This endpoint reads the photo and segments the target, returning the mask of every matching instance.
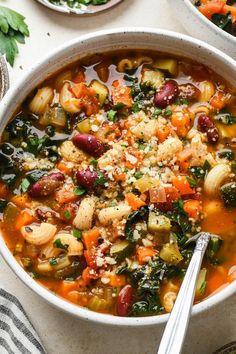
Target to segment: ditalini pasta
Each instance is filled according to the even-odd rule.
[[[177,58],[156,52],[135,50],[98,54],[72,64],[44,82],[27,97],[4,131],[0,145],[0,226],[7,245],[21,266],[38,282],[66,300],[95,311],[121,316],[147,316],[160,314],[171,311],[193,252],[194,242],[186,242],[194,235],[202,230],[218,234],[221,238],[213,238],[208,247],[197,285],[195,302],[199,302],[222,286],[235,280],[236,250],[236,164],[235,160],[236,144],[236,102],[235,89],[231,87],[220,77],[203,65],[181,58]]]

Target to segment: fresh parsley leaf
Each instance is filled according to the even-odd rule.
[[[25,43],[25,37],[29,37],[29,30],[27,25],[25,22],[25,17],[18,13],[4,6],[0,6],[0,52],[3,56],[5,54],[8,62],[13,66],[15,58],[18,53],[18,47],[17,42],[23,44]]]
[[[27,192],[28,188],[29,188],[30,184],[29,180],[27,178],[23,178],[21,183],[20,188],[23,193]]]
[[[59,238],[55,240],[53,244],[54,248],[58,248],[60,249],[67,250],[69,246],[70,245],[64,244],[63,245],[60,238]]]
[[[119,102],[114,106],[115,107],[113,108],[118,110],[123,108],[127,106],[123,103],[121,102]]]
[[[71,217],[71,213],[67,210],[65,210],[63,214],[66,219],[70,219]]]
[[[172,115],[173,113],[170,109],[166,109],[164,113],[166,117],[168,117]]]
[[[84,188],[80,187],[76,187],[74,190],[74,194],[78,196],[80,196],[84,194],[85,192],[86,194],[86,190]]]
[[[115,110],[111,110],[107,112],[107,117],[109,121],[114,122],[116,121],[117,111]]]
[[[137,113],[141,110],[139,102],[135,102],[132,107],[132,111],[135,113]]]
[[[49,260],[49,264],[52,266],[54,266],[58,264],[58,263],[57,259],[53,258],[52,258],[50,259]]]
[[[134,176],[136,179],[140,179],[143,175],[143,173],[141,172],[136,172],[134,175]]]
[[[206,171],[210,170],[211,166],[210,164],[206,159],[203,165],[204,172],[205,171]]]
[[[98,164],[98,160],[91,160],[90,163],[91,164],[95,166]]]
[[[94,183],[94,186],[98,186],[99,185],[104,186],[107,181],[107,179],[101,171],[96,170],[96,171],[98,175],[98,177]]]
[[[176,105],[188,105],[188,100],[183,98],[177,98],[176,103],[175,101]]]
[[[82,232],[81,231],[77,229],[73,229],[72,232],[73,236],[77,238],[77,239],[81,239],[82,237]]]
[[[158,108],[154,110],[153,115],[154,117],[158,117],[162,112],[162,109]]]
[[[191,188],[197,187],[196,186],[196,181],[192,178],[187,176],[186,178]]]

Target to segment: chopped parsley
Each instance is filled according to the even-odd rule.
[[[187,176],[186,178],[191,188],[192,188],[196,187],[196,183],[197,184],[195,180],[192,178]]]
[[[58,248],[60,249],[67,250],[69,246],[70,245],[64,244],[63,245],[60,238],[59,238],[55,240],[53,244],[54,248]]]
[[[76,187],[74,190],[74,194],[77,196],[80,196],[86,193],[86,190],[84,188],[80,187]]]
[[[81,239],[82,237],[82,232],[81,231],[77,229],[73,229],[72,232],[73,236],[78,239]]]
[[[20,188],[23,193],[27,192],[28,188],[29,188],[30,184],[29,180],[27,178],[23,178],[21,183]]]
[[[68,210],[65,210],[63,214],[66,219],[70,219],[72,215],[71,214]]]
[[[58,264],[58,262],[56,258],[53,258],[49,259],[49,264],[52,266],[54,266]]]
[[[100,171],[96,170],[96,171],[98,175],[98,177],[94,183],[94,186],[98,186],[99,185],[104,186],[107,181],[108,181],[106,176],[104,176],[104,174]]]
[[[135,113],[137,113],[141,110],[139,102],[135,102],[132,107],[132,111]]]
[[[107,112],[107,117],[109,121],[114,122],[116,121],[117,113],[117,111],[115,110],[111,110]]]

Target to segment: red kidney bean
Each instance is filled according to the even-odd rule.
[[[154,97],[154,101],[155,105],[163,109],[167,107],[167,106],[175,101],[179,94],[179,90],[177,82],[173,80],[170,80],[165,83],[155,95]]]
[[[74,136],[72,140],[75,146],[79,148],[93,156],[97,158],[99,157],[103,154],[105,150],[103,145],[95,136],[88,134],[78,134]]]
[[[190,100],[193,100],[198,98],[200,94],[200,90],[195,86],[192,84],[188,83],[188,84],[179,85],[179,98]]]
[[[60,214],[55,211],[50,209],[50,208],[41,206],[43,207],[38,207],[35,211],[38,218],[43,221],[47,221],[49,219],[60,219]]]
[[[134,293],[134,289],[130,286],[132,285],[126,285],[120,292],[118,296],[116,309],[117,311],[118,316],[120,316],[124,317],[128,315],[133,302]]]
[[[65,178],[63,174],[59,172],[55,172],[41,178],[31,186],[28,192],[31,197],[34,198],[40,197],[47,196],[51,194],[59,187],[60,187]]]
[[[209,117],[205,114],[201,114],[198,119],[198,123],[201,130],[201,131],[206,133],[207,134],[208,142],[211,143],[215,143],[218,141],[219,137],[219,133],[218,129],[210,117]]]
[[[97,172],[93,170],[92,172],[90,169],[84,169],[82,170],[78,170],[76,173],[76,177],[77,181],[80,186],[85,188],[86,189],[91,189],[94,185],[95,182],[98,178],[99,177]]]

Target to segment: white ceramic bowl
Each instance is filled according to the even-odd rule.
[[[236,38],[218,27],[205,17],[193,4],[193,0],[168,0],[171,9],[173,10],[176,17],[181,23],[185,28],[188,33],[197,38],[205,41],[216,47],[221,50],[225,53],[231,56],[236,60]]]
[[[97,52],[105,52],[118,49],[132,48],[135,49],[148,49],[161,51],[172,54],[187,57],[191,59],[196,59],[200,62],[207,65],[220,74],[233,85],[236,85],[236,62],[218,50],[202,42],[187,36],[180,34],[163,30],[143,28],[124,28],[114,30],[97,32],[83,36],[55,50],[41,61],[29,70],[20,81],[17,86],[9,90],[0,105],[0,135],[9,120],[23,100],[36,86],[50,75],[60,69],[64,66],[84,56]],[[137,326],[156,325],[167,321],[169,315],[165,315],[137,318],[126,318],[97,313],[70,303],[56,296],[38,283],[29,276],[17,262],[7,247],[2,237],[0,235],[0,248],[2,255],[7,263],[21,280],[36,293],[56,307],[78,317],[96,322],[110,325]],[[236,291],[236,281],[215,295],[200,303],[194,306],[193,313],[195,314],[208,309],[228,297]]]

